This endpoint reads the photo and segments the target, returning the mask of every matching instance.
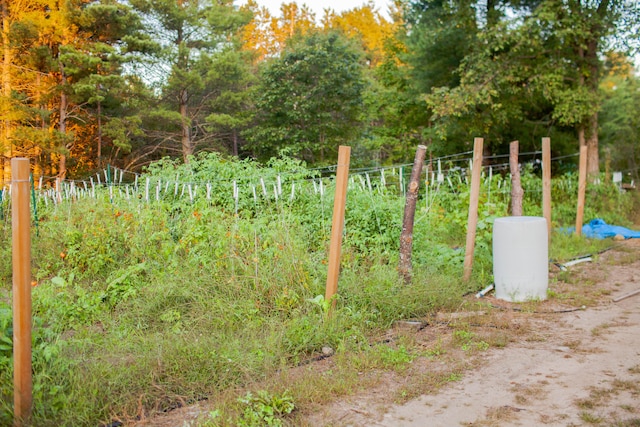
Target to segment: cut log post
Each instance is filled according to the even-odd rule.
[[[543,215],[547,221],[548,235],[549,243],[551,239],[552,222],[551,221],[551,161],[550,138],[542,138],[542,163],[543,171],[542,169],[543,179]]]
[[[512,185],[511,190],[511,208],[512,216],[522,216],[523,212],[522,206],[523,200],[523,194],[524,192],[521,185],[519,166],[519,141],[514,141],[510,143],[510,163],[511,181]]]
[[[586,188],[587,168],[587,146],[585,145],[580,146],[579,169],[579,180],[578,191],[577,210],[575,231],[576,235],[581,236],[582,232],[584,209]]]
[[[331,308],[335,307],[335,302],[334,297],[337,292],[340,266],[340,261],[342,238],[344,223],[349,166],[350,162],[350,146],[339,146],[338,162],[336,176],[336,188],[335,192],[331,235],[325,298],[327,302],[331,301]]]
[[[475,244],[476,230],[478,218],[478,207],[482,165],[483,153],[483,138],[474,138],[474,150],[473,165],[469,208],[467,232],[465,253],[463,279],[464,281],[468,281],[471,277]]]
[[[18,427],[30,425],[32,402],[32,381],[31,302],[31,255],[30,214],[29,197],[30,199],[29,159],[23,158],[15,158],[11,160],[12,184],[12,254],[13,288],[13,345],[14,367],[14,426]]]
[[[412,279],[412,247],[415,213],[418,196],[420,178],[426,155],[426,146],[419,145],[416,152],[405,203],[402,230],[400,240],[400,256],[399,273],[401,278],[405,284],[410,284]]]

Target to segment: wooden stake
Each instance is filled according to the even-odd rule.
[[[336,176],[336,187],[334,199],[334,205],[328,265],[328,271],[325,296],[325,301],[332,301],[332,308],[336,305],[333,297],[337,293],[340,264],[340,259],[346,200],[348,177],[350,158],[350,146],[339,146],[338,162]]]
[[[482,165],[483,142],[483,138],[474,138],[474,154],[472,175],[470,201],[469,208],[467,233],[466,244],[466,249],[464,263],[463,281],[468,281],[471,276],[473,264],[473,260],[477,222],[478,218],[478,207],[480,186]]]
[[[576,235],[581,236],[582,232],[584,210],[586,187],[587,165],[587,146],[585,145],[580,146],[579,169],[578,201],[577,202],[576,227]]]
[[[412,279],[412,246],[415,212],[418,195],[419,183],[423,165],[426,157],[426,146],[420,144],[417,149],[411,174],[409,186],[406,196],[402,230],[400,240],[400,253],[399,274],[405,284],[410,284]]]
[[[511,208],[512,216],[522,216],[523,212],[522,206],[523,200],[523,194],[524,192],[521,185],[518,156],[519,156],[519,141],[514,141],[510,143],[510,167],[512,187],[511,188]]]
[[[12,178],[12,252],[13,274],[13,344],[14,366],[14,426],[29,425],[32,405],[31,316],[31,247],[30,224],[29,187],[29,159],[23,158],[15,158],[11,160]]]
[[[551,218],[551,161],[550,138],[546,137],[542,139],[542,162],[543,172],[542,170],[543,178],[543,215],[547,221],[548,235],[549,242],[550,242],[552,225]]]

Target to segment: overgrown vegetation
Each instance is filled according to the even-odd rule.
[[[211,182],[211,198],[178,197],[174,191],[163,191],[161,199],[146,201],[142,189],[130,198],[110,198],[108,190],[71,202],[39,204],[38,235],[33,234],[34,374],[34,426],[95,425],[115,419],[130,420],[203,399],[271,377],[280,370],[310,360],[328,346],[339,355],[350,353],[361,356],[342,359],[351,366],[360,362],[359,369],[402,369],[417,356],[401,343],[391,348],[380,344],[379,336],[396,320],[413,318],[460,305],[461,297],[491,282],[491,225],[494,218],[507,215],[508,195],[504,179],[498,175],[483,183],[474,275],[471,283],[461,283],[461,275],[469,191],[463,175],[439,187],[431,185],[428,196],[421,198],[415,224],[413,285],[403,286],[396,271],[403,204],[397,173],[369,188],[356,176],[349,189],[339,294],[332,318],[325,316],[329,305],[323,300],[332,203],[332,184],[324,177],[324,193],[316,191],[321,177],[295,160],[279,159],[264,168],[253,162],[229,162],[215,155],[205,155],[186,165],[166,161],[153,165],[143,180]],[[278,425],[295,407],[294,396],[283,390],[245,395],[236,412],[212,414],[210,423],[245,425]],[[3,261],[0,270],[0,424],[10,424],[12,411],[11,264]],[[597,217],[628,226],[624,215],[632,206],[631,197],[606,184],[591,186],[585,218]],[[572,225],[576,185],[575,175],[567,175],[554,180],[554,226]],[[555,233],[551,256],[564,259],[603,248],[585,240]],[[540,180],[531,170],[523,175],[526,214],[540,215]],[[0,234],[0,258],[11,260],[11,224],[5,199]],[[468,352],[486,349],[492,343],[461,329],[456,336],[458,347]],[[272,190],[279,175],[286,191],[276,200]],[[261,191],[260,178],[270,187],[266,195]],[[237,203],[233,196],[234,180],[238,193]],[[295,181],[294,198],[288,195]]]

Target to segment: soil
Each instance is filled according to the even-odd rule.
[[[498,300],[489,295],[479,300],[471,296],[458,312],[440,314],[432,318],[400,324],[392,332],[397,339],[391,345],[402,339],[424,349],[423,354],[412,362],[409,369],[381,372],[376,385],[346,397],[337,397],[333,403],[304,408],[291,425],[316,426],[540,426],[640,426],[640,294],[616,300],[640,289],[640,239],[622,242],[619,246],[596,257],[593,262],[574,265],[565,273],[553,267],[549,289],[555,295],[547,301],[532,303],[511,303]],[[197,406],[184,408],[146,422],[146,426],[186,426],[202,410]],[[329,369],[332,362],[327,358],[316,366],[303,369]]]

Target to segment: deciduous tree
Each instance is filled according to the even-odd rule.
[[[315,32],[297,39],[287,47],[281,56],[272,60],[261,74],[261,83],[258,89],[256,126],[247,133],[251,143],[251,149],[260,157],[268,157],[285,148],[292,154],[310,161],[321,163],[336,152],[339,144],[351,142],[358,137],[362,124],[364,80],[362,54],[344,35],[334,32],[329,33]]]

